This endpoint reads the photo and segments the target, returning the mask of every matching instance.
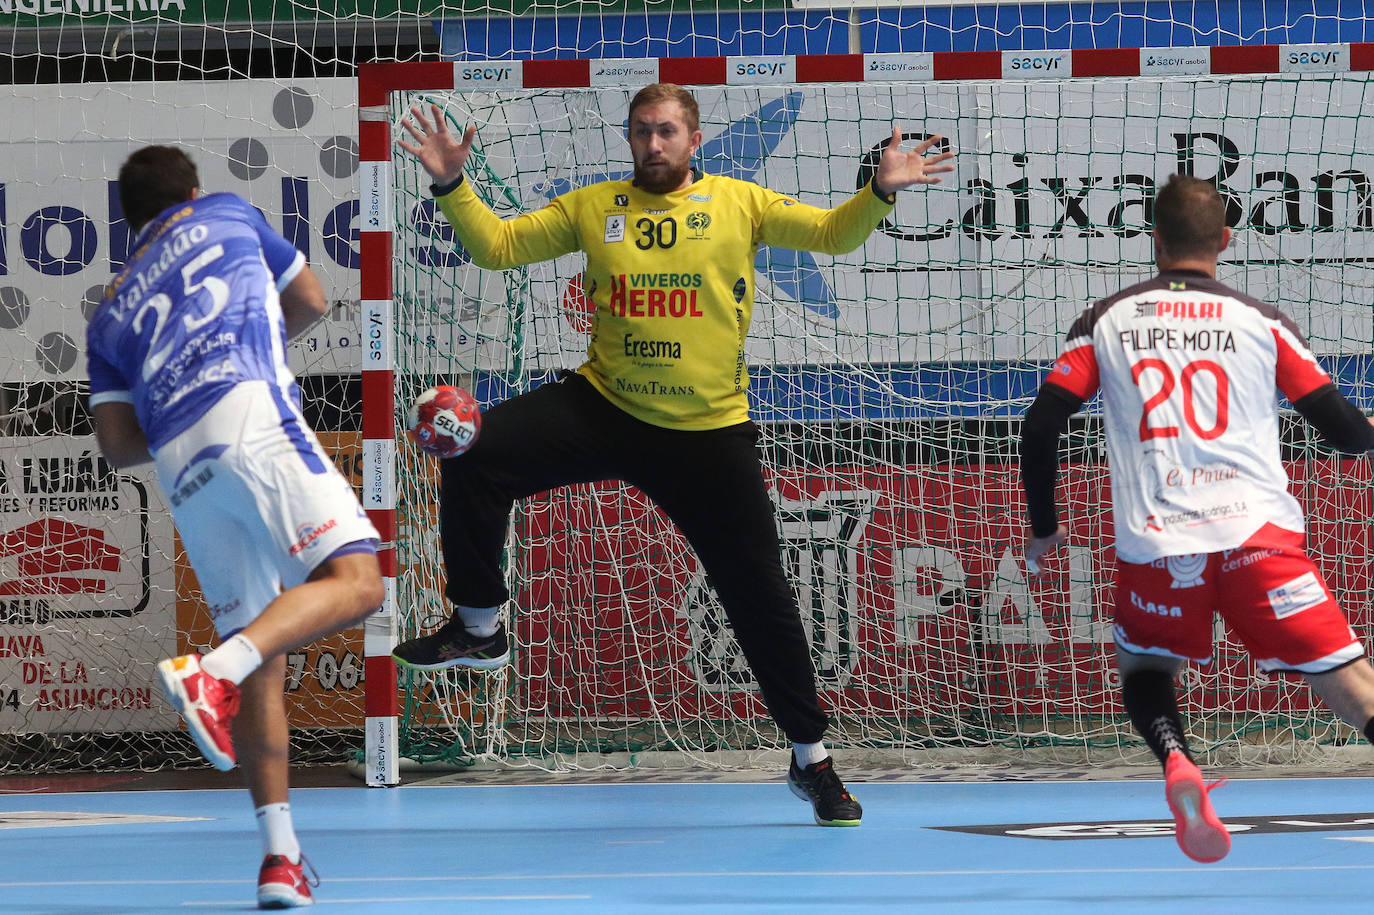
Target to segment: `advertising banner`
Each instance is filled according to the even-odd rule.
[[[151,730],[174,726],[177,720],[156,686],[154,663],[175,653],[178,638],[173,610],[173,525],[150,469],[129,472],[115,471],[100,457],[93,437],[43,437],[0,440],[0,732]]]
[[[287,82],[227,81],[25,86],[11,87],[0,135],[4,166],[0,168],[0,383],[84,379],[84,323],[113,274],[124,265],[135,240],[122,216],[116,180],[119,167],[132,150],[154,143],[181,146],[196,164],[204,191],[235,192],[259,208],[272,226],[305,253],[333,305],[328,316],[291,348],[293,369],[310,372],[358,371],[358,318],[357,119],[355,80],[313,79]]]
[[[975,713],[999,715],[1120,714],[1110,672],[1115,564],[1106,465],[1076,464],[1061,468],[1061,503],[1072,534],[1039,578],[1028,578],[1019,559],[1027,532],[1017,467],[1005,465],[921,465],[899,474],[854,465],[805,474],[784,472],[772,480],[780,514],[784,561],[794,583],[819,682],[833,709],[861,718]],[[513,604],[533,611],[515,616],[525,645],[522,708],[547,709],[550,716],[576,718],[591,707],[612,716],[767,717],[740,650],[693,554],[660,513],[635,491],[578,486],[569,496],[537,497],[523,516],[527,588]],[[1289,464],[1295,492],[1309,513],[1308,546],[1357,629],[1370,623],[1369,471],[1363,462],[1312,460]],[[1238,710],[1266,710],[1275,697],[1234,639],[1218,623],[1216,662],[1206,672],[1216,702]]]

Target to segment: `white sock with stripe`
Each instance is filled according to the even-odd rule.
[[[255,645],[239,632],[202,658],[201,667],[207,674],[218,679],[228,680],[238,685],[263,663],[263,659]]]
[[[286,857],[293,864],[300,862],[301,849],[294,830],[289,803],[275,803],[256,808],[255,814],[265,855],[280,855]]]

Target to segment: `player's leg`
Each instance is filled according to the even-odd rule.
[[[1234,552],[1223,568],[1228,599],[1223,616],[1262,669],[1298,671],[1333,712],[1374,742],[1374,673],[1361,644],[1318,569],[1302,548],[1302,535],[1273,530],[1262,547],[1253,547]]]
[[[619,423],[625,415],[612,405],[582,376],[573,374],[505,401],[484,412],[481,433],[469,451],[441,463],[439,518],[441,546],[447,580],[445,591],[455,614],[433,633],[403,642],[392,653],[399,664],[416,669],[435,670],[456,666],[489,669],[499,667],[509,660],[509,635],[500,620],[500,608],[510,598],[501,564],[511,510],[517,499],[564,485],[612,478],[615,447],[606,425]]]
[[[817,695],[814,667],[794,593],[782,566],[775,507],[764,484],[756,446],[757,431],[751,422],[708,432],[646,431],[643,438],[649,458],[630,480],[661,507],[689,540],[721,602],[771,715],[795,747],[788,781],[794,792],[812,803],[818,824],[847,827],[861,823],[862,809],[839,778],[822,741],[828,722]]]
[[[270,603],[255,620],[243,627],[240,633],[254,646],[262,659],[274,658],[294,648],[306,645],[324,636],[358,626],[380,606],[384,598],[382,579],[375,551],[370,546],[354,552],[341,552],[326,559],[311,572],[306,582],[286,589]]]
[[[1230,849],[1230,835],[1213,810],[1202,775],[1192,759],[1177,702],[1176,678],[1189,658],[1208,664],[1211,656],[1211,627],[1217,590],[1216,560],[1214,556],[1198,555],[1169,557],[1147,564],[1119,562],[1114,627],[1123,704],[1134,726],[1163,766],[1167,801],[1174,817],[1176,839],[1181,849],[1195,860],[1210,862],[1222,859]]]
[[[159,665],[159,674],[208,760],[223,770],[235,765],[230,729],[239,699],[238,685],[265,661],[323,634],[354,626],[381,604],[383,589],[375,552],[377,533],[361,509],[351,487],[292,409],[264,382],[236,386],[196,424],[158,451],[158,472],[171,496],[173,513],[191,564],[197,573],[218,632],[230,635],[212,653],[168,659]]]
[[[1320,673],[1308,673],[1304,675],[1311,687],[1332,711],[1348,724],[1362,732],[1370,742],[1374,744],[1374,669],[1364,657],[1332,670]]]
[[[306,862],[293,826],[288,797],[289,759],[289,731],[284,697],[285,657],[282,653],[265,662],[241,682],[241,708],[233,723],[233,738],[244,780],[252,798],[263,852],[257,891],[258,906],[266,908],[292,907],[312,904],[311,882],[305,874]]]

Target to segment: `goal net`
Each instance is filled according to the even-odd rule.
[[[865,183],[895,122],[911,143],[938,132],[959,152],[946,183],[901,193],[894,213],[856,253],[836,258],[762,247],[757,254],[758,294],[748,346],[750,395],[783,544],[837,748],[910,762],[965,750],[971,760],[1136,756],[1141,751],[1116,698],[1110,624],[1112,516],[1098,403],[1074,418],[1064,451],[1059,498],[1072,538],[1043,579],[1028,580],[1017,557],[1026,532],[1016,464],[1020,420],[1073,318],[1091,301],[1152,275],[1151,202],[1158,182],[1180,171],[1217,181],[1236,234],[1219,276],[1293,316],[1346,393],[1368,410],[1374,246],[1374,93],[1367,73],[932,81],[885,55],[867,55],[848,81],[806,79],[804,58],[728,59],[730,86],[693,78],[704,138],[698,164],[830,208]],[[541,493],[515,507],[506,554],[515,655],[505,671],[403,675],[401,754],[418,761],[568,768],[645,764],[751,766],[787,745],[765,710],[716,599],[683,537],[636,488],[608,482]],[[395,430],[413,396],[436,382],[466,385],[488,406],[581,363],[589,325],[580,254],[499,273],[473,267],[428,194],[428,179],[407,154],[392,149],[385,195],[392,226]],[[632,91],[669,73],[667,61],[591,61],[589,71],[464,63],[406,75],[366,119],[386,120],[394,138],[410,105],[438,103],[453,130],[479,127],[466,178],[501,217],[534,211],[567,189],[631,171],[624,126]],[[1350,737],[1295,678],[1265,676],[1218,623],[1215,664],[1188,672],[1182,698],[1191,733],[1207,756],[1310,760]],[[1287,410],[1282,449],[1309,523],[1309,547],[1363,638],[1370,624],[1368,463],[1334,456]],[[436,466],[396,433],[398,637],[422,635],[446,619],[436,521]],[[1014,58],[996,55],[1001,77]]]

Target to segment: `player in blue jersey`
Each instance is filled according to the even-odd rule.
[[[259,907],[280,908],[313,903],[288,805],[288,728],[284,698],[285,652],[360,623],[384,600],[376,549],[379,537],[355,496],[300,415],[299,390],[287,363],[285,344],[325,312],[324,292],[299,251],[272,229],[256,209],[232,193],[201,195],[195,164],[177,147],[149,146],[132,153],[119,172],[119,191],[126,220],[137,236],[130,262],[110,284],[86,331],[92,408],[98,444],[110,464],[123,469],[152,461],[222,642],[212,652],[167,659],[158,664],[158,678],[208,760],[224,771],[240,763],[254,803],[265,852],[257,894]]]

